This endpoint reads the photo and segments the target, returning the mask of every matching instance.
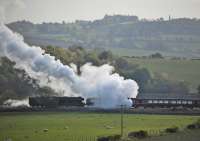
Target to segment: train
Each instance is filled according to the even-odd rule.
[[[54,96],[52,97],[29,97],[29,105],[32,107],[41,107],[48,108],[65,107],[83,107],[87,104],[84,102],[84,98],[80,97],[58,97]]]
[[[198,94],[170,94],[148,93],[140,93],[135,97],[137,98],[129,98],[132,102],[132,107],[135,108],[141,107],[148,108],[146,107],[153,108],[162,108],[181,107],[186,107],[190,108],[199,107],[200,109],[200,95]],[[32,107],[43,107],[47,108],[66,107],[78,107],[93,106],[95,101],[95,98],[89,98],[85,100],[83,97],[62,97],[50,96],[48,97],[29,97],[29,105]]]
[[[132,101],[132,107],[136,108],[140,107],[147,108],[171,108],[182,107],[193,108],[197,107],[200,108],[200,95],[198,94],[186,94],[168,93],[140,93],[135,97],[137,98],[130,98]]]

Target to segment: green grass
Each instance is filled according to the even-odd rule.
[[[71,138],[77,138],[86,137],[94,137],[103,135],[118,134],[120,133],[120,114],[109,114],[87,113],[66,113],[61,113],[0,113],[0,140],[4,141],[6,138],[10,138],[14,141],[59,141],[74,140]],[[193,122],[200,118],[199,116],[184,116],[162,115],[143,115],[129,114],[125,114],[124,119],[125,133],[132,131],[143,129],[148,131],[153,130],[158,131],[156,130],[164,129],[171,126],[175,125],[181,128],[183,128],[188,124]],[[48,129],[48,132],[44,132],[43,129]],[[69,127],[66,130],[65,127]],[[113,127],[108,129],[107,127]],[[75,140],[79,139],[74,139]]]
[[[138,64],[142,67],[146,68],[152,72],[154,74],[159,74],[164,77],[170,80],[179,81],[183,81],[187,82],[193,91],[196,90],[197,86],[200,85],[200,61],[198,60],[178,60],[160,59],[141,59],[132,58],[128,59],[128,61],[134,64]]]
[[[199,51],[200,46],[200,42],[187,42],[181,41],[183,42],[169,41],[162,41],[164,45],[164,47],[159,49],[153,48],[145,48],[145,46],[149,44],[148,41],[136,41],[135,44],[138,47],[126,48],[120,48],[109,47],[108,49],[112,51],[115,55],[122,56],[148,56],[154,53],[158,52],[164,55],[164,56],[179,57],[184,57],[191,58],[200,57],[200,49]]]
[[[121,56],[149,56],[151,54],[155,53],[155,51],[153,51],[142,49],[138,49],[124,48],[109,48],[109,50],[111,50],[114,55]]]

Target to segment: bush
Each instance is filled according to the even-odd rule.
[[[187,129],[200,129],[200,120],[197,121],[197,122],[187,125]]]
[[[144,138],[148,136],[148,135],[147,131],[141,130],[140,131],[130,132],[128,135],[129,138]]]
[[[164,58],[161,53],[156,53],[151,55],[150,54],[150,58],[156,58],[163,59]]]
[[[200,118],[196,123],[197,128],[200,129]]]
[[[97,141],[109,141],[109,138],[107,137],[98,137]]]
[[[167,133],[174,133],[178,132],[178,127],[176,126],[168,128],[165,129],[166,134]]]
[[[108,137],[109,139],[109,141],[116,141],[120,140],[121,136],[122,135],[113,135]]]
[[[194,124],[189,124],[188,126],[187,124],[187,129],[196,129],[196,125]]]
[[[99,141],[119,141],[121,137],[121,135],[112,135],[110,136],[104,137],[100,137],[96,140]]]

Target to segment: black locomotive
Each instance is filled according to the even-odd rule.
[[[29,105],[32,107],[42,107],[49,108],[66,107],[83,107],[85,105],[84,100],[84,98],[80,97],[57,97],[53,96],[55,97],[29,97]]]

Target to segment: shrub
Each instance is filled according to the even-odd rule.
[[[178,131],[178,127],[176,126],[168,128],[165,129],[166,134],[167,133],[176,133]]]
[[[188,126],[187,124],[187,129],[196,129],[196,125],[194,124],[189,124]]]
[[[119,141],[121,137],[120,135],[112,135],[110,136],[104,137],[100,137],[96,140],[99,141]]]
[[[187,129],[200,129],[200,120],[197,121],[191,124],[187,125]]]
[[[200,118],[196,123],[197,128],[199,128],[200,130]]]
[[[109,138],[107,137],[98,137],[97,141],[109,141]]]
[[[48,132],[48,129],[43,129],[43,132]]]
[[[121,136],[122,135],[111,135],[113,136],[109,136],[109,141],[116,141],[120,140]]]
[[[129,138],[144,138],[148,136],[148,135],[147,131],[141,130],[140,131],[130,132],[128,135]]]

